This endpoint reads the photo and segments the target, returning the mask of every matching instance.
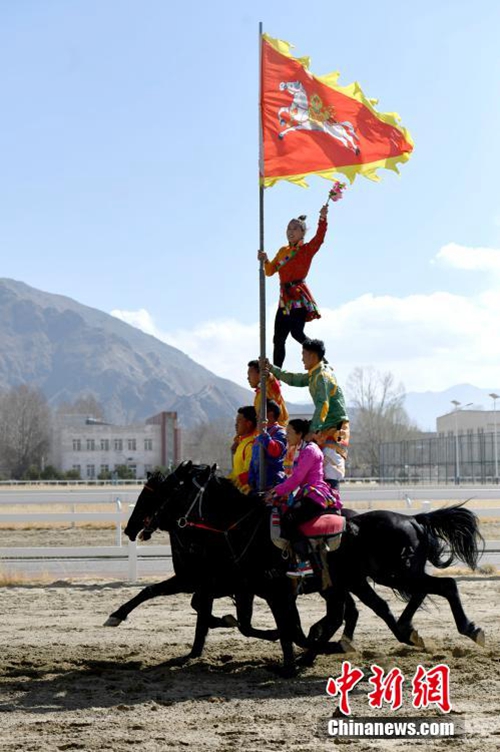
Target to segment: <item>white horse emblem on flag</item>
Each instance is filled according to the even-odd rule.
[[[358,155],[360,151],[358,144],[359,140],[351,121],[338,122],[335,117],[333,107],[325,107],[319,95],[313,94],[309,103],[307,92],[299,81],[280,83],[280,90],[289,92],[293,97],[292,104],[288,107],[279,108],[278,115],[280,126],[287,126],[279,134],[279,138],[283,139],[286,134],[297,130],[321,131],[331,136]]]

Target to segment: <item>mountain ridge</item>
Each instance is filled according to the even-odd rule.
[[[173,410],[183,405],[187,408],[179,412],[180,424],[191,425],[190,412],[202,421],[210,421],[219,404],[221,418],[233,417],[237,406],[253,402],[252,392],[214,374],[177,349],[104,312],[91,308],[65,296],[44,292],[19,281],[2,278],[0,282],[0,387],[6,389],[24,382],[38,387],[52,406],[92,393],[105,407],[107,420],[119,423],[136,422],[162,410]],[[189,401],[197,408],[188,412]]]
[[[107,313],[80,303],[66,296],[42,291],[16,280],[0,278],[0,388],[6,389],[25,383],[39,387],[53,407],[92,393],[105,408],[107,419],[118,424],[140,421],[162,410],[177,411],[181,426],[190,427],[201,423],[232,420],[238,406],[253,403],[253,392],[213,373],[181,351]],[[500,389],[482,389],[470,384],[458,384],[441,391],[407,392],[404,405],[410,417],[421,429],[435,431],[436,417],[453,410],[452,399],[459,400],[464,408],[469,402],[492,410],[491,392],[500,393]],[[312,412],[312,404],[289,404],[290,413]]]

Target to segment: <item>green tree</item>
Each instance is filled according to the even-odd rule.
[[[80,480],[81,476],[79,471],[75,469],[71,469],[66,471],[65,471],[63,475],[64,479],[69,480]]]
[[[40,479],[45,480],[60,480],[64,478],[63,473],[56,468],[52,465],[48,465],[40,472]]]
[[[118,478],[123,480],[130,479],[134,479],[135,475],[132,469],[124,464],[119,465],[115,466],[115,471]]]

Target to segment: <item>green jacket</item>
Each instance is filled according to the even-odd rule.
[[[346,409],[344,395],[336,380],[335,374],[330,365],[322,361],[307,373],[291,373],[274,366],[270,368],[271,372],[280,380],[292,386],[303,387],[308,386],[315,408],[314,414],[311,423],[311,432],[316,432],[329,428],[336,427],[340,422],[349,420]]]

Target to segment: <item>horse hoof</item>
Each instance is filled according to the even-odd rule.
[[[121,619],[117,617],[113,616],[109,616],[105,623],[104,622],[103,626],[108,627],[116,627],[120,625],[125,619]]]
[[[301,667],[311,667],[314,663],[317,656],[316,652],[312,650],[306,650],[303,654],[298,661]]]
[[[307,641],[311,644],[315,643],[319,643],[325,640],[324,634],[322,629],[320,628],[315,629],[314,627],[311,627],[307,637]]]
[[[339,642],[340,646],[341,646],[344,653],[346,653],[357,652],[355,647],[351,639],[345,636],[342,636]]]
[[[235,617],[234,616],[229,614],[222,617],[223,626],[227,628],[236,628],[238,627],[238,623]]]
[[[485,647],[485,634],[482,628],[476,628],[470,638],[475,642],[481,647]]]
[[[425,648],[425,644],[424,641],[420,636],[417,630],[412,630],[409,640],[411,644],[418,648],[423,649]]]

